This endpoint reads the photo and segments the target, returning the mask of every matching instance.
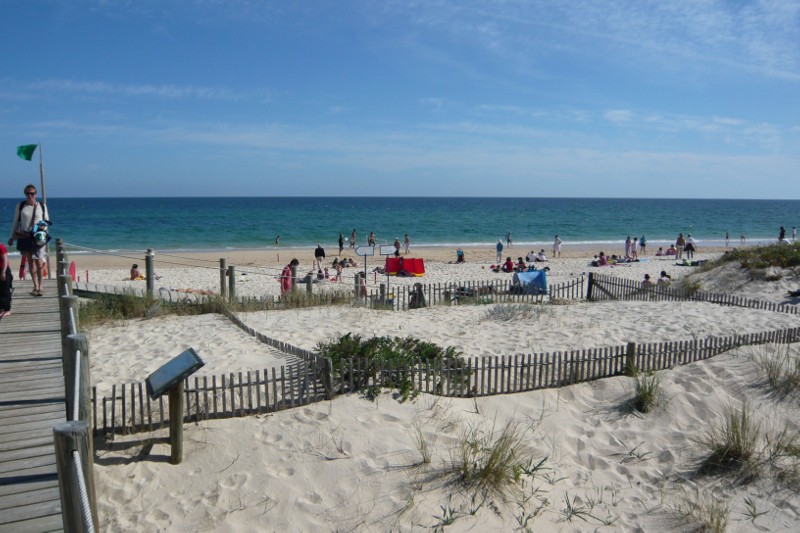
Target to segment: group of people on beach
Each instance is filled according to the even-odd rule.
[[[33,284],[31,295],[39,297],[43,296],[42,280],[46,272],[46,246],[50,239],[48,228],[51,224],[46,205],[37,200],[37,190],[34,184],[29,184],[24,187],[24,199],[15,208],[10,237],[7,242],[8,247],[16,244],[16,248],[20,253],[23,262],[27,264]],[[8,257],[8,248],[0,242],[0,318],[10,315],[11,311],[11,299],[13,287],[13,277]],[[22,269],[21,278],[25,275]]]

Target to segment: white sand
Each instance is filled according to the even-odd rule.
[[[111,531],[405,531],[434,529],[451,511],[454,521],[446,531],[513,531],[533,512],[528,524],[535,531],[643,531],[692,530],[691,523],[676,510],[693,502],[708,504],[719,498],[729,506],[728,531],[796,531],[800,522],[800,498],[765,465],[756,481],[735,484],[732,477],[697,476],[697,465],[708,453],[700,442],[728,408],[750,404],[763,437],[783,427],[800,432],[797,398],[780,399],[770,395],[752,359],[767,348],[747,348],[662,373],[663,403],[655,412],[636,416],[623,407],[633,392],[631,378],[618,377],[564,388],[470,400],[422,396],[401,404],[385,393],[375,403],[354,395],[266,416],[204,422],[185,426],[184,462],[176,467],[165,461],[170,449],[165,444],[145,445],[146,433],[117,439],[111,449],[98,445],[97,484],[102,528]],[[546,306],[510,323],[496,319],[490,306],[435,307],[400,313],[345,307],[245,314],[245,322],[266,334],[308,349],[344,334],[412,336],[461,349],[466,355],[513,354],[732,334],[796,326],[798,316],[697,303],[622,302]],[[282,365],[286,360],[217,316],[159,318],[121,323],[91,331],[92,378],[99,387],[140,379],[187,346],[195,347],[208,365],[200,371],[209,374]],[[476,497],[446,474],[459,438],[467,428],[498,431],[509,421],[526,432],[527,453],[537,461],[546,457],[545,469],[502,496]],[[477,265],[453,265],[429,263],[427,282],[498,277]],[[672,266],[672,260],[601,270],[637,279],[665,268],[678,276],[692,269]],[[588,270],[586,257],[552,261],[553,276],[568,279]],[[200,288],[201,277],[181,269],[159,270],[169,283]],[[413,428],[420,428],[432,452],[431,464],[421,465]],[[781,302],[776,285],[759,292],[746,283],[739,292]],[[763,514],[750,521],[746,498]],[[776,284],[792,287],[789,274]],[[580,513],[569,516],[567,499]],[[258,280],[245,284],[266,292]],[[109,280],[125,273],[109,270]]]

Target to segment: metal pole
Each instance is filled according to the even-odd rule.
[[[40,179],[41,185],[42,201],[45,206],[47,205],[44,171],[43,162],[43,147],[41,143],[39,143],[40,167]],[[47,274],[47,279],[52,279],[51,271],[51,267],[49,253],[49,243],[45,243],[45,251]],[[44,209],[42,214],[44,218]],[[38,221],[34,221],[34,225],[35,223]]]

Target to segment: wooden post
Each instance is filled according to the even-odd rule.
[[[154,252],[152,249],[148,249],[146,253],[145,259],[146,275],[146,295],[148,299],[154,299],[154,275],[153,262]]]
[[[591,301],[592,295],[592,291],[594,279],[594,275],[591,271],[588,274],[588,282],[586,295],[586,299],[587,301]]]
[[[332,362],[331,358],[323,358],[322,361],[323,383],[325,391],[325,400],[331,400],[334,398],[333,379],[333,373]]]
[[[170,433],[169,437],[171,449],[170,463],[176,465],[182,462],[183,419],[184,405],[184,382],[182,380],[168,391]]]
[[[64,529],[67,533],[88,531],[83,518],[83,512],[77,476],[81,476],[85,480],[91,515],[88,519],[92,520],[95,530],[97,525],[96,495],[93,474],[93,457],[89,449],[90,434],[88,421],[75,421],[56,424],[53,429],[55,450]],[[73,450],[78,452],[83,472],[76,472],[73,467]]]
[[[66,392],[67,420],[72,421],[76,420],[73,414],[75,410],[75,392],[77,388],[78,414],[77,420],[84,420],[88,421],[91,417],[91,392],[89,352],[88,341],[84,334],[67,335],[68,355],[66,359],[65,386]],[[78,362],[78,352],[80,352],[80,373],[76,376],[75,369]]]
[[[297,273],[297,269],[295,265],[291,265],[293,266],[290,266],[291,276],[291,291],[294,291],[296,287],[297,279],[296,280]]]
[[[312,294],[312,288],[313,278],[311,274],[308,274],[305,278],[306,290],[308,294]]]
[[[227,288],[226,277],[227,273],[226,258],[220,258],[220,295],[223,300],[227,299],[226,298]]]
[[[379,298],[381,303],[385,305],[386,299],[386,293],[387,293],[386,289],[386,284],[382,283],[379,286]]]
[[[230,265],[227,270],[228,278],[228,286],[229,288],[228,293],[228,297],[229,301],[233,301],[236,299],[235,282],[235,265]]]
[[[637,372],[635,357],[636,353],[636,343],[632,342],[628,342],[626,352],[626,375],[633,377]]]

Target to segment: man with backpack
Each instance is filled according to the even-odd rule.
[[[44,268],[42,257],[40,251],[41,247],[34,238],[34,233],[39,226],[38,222],[50,220],[45,205],[37,201],[36,197],[37,193],[36,187],[32,184],[28,184],[24,189],[25,199],[16,207],[11,233],[8,243],[10,247],[16,240],[16,248],[28,263],[33,283],[33,290],[30,294],[34,296],[42,296],[42,280]],[[39,258],[35,260],[34,255],[35,253]]]

